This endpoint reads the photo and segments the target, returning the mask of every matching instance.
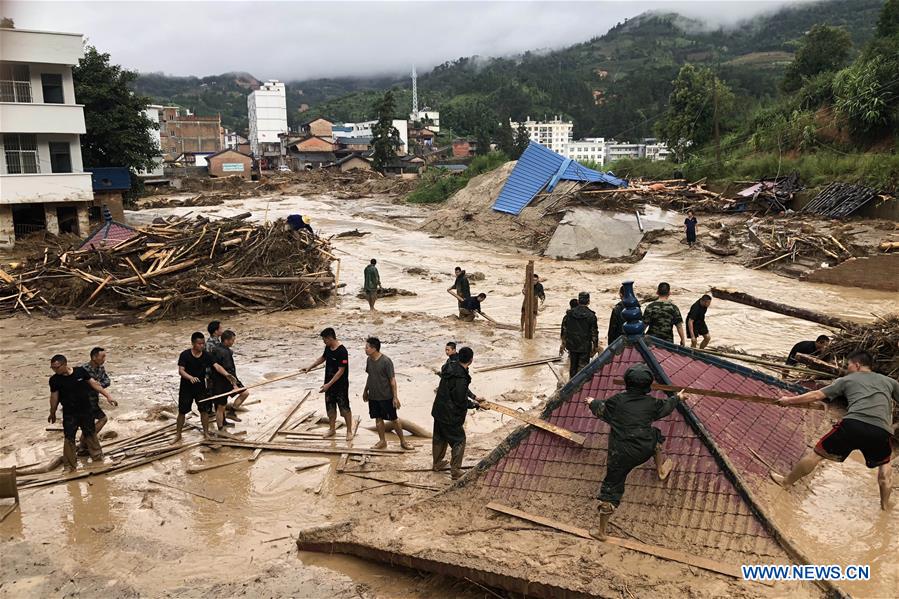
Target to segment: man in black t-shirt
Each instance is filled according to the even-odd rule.
[[[688,313],[687,320],[687,335],[691,342],[691,347],[696,348],[698,341],[698,337],[702,336],[704,338],[698,348],[703,349],[709,344],[710,340],[709,330],[705,321],[706,312],[711,303],[712,299],[708,294],[703,294],[691,307]]]
[[[481,304],[487,297],[485,293],[481,293],[476,296],[465,299],[462,303],[459,309],[459,318],[464,321],[469,322],[473,322],[477,314],[481,314]]]
[[[191,348],[182,352],[178,359],[178,371],[180,379],[176,435],[173,445],[180,442],[186,414],[190,412],[195,401],[200,413],[204,436],[208,436],[209,430],[209,418],[212,411],[213,403],[199,401],[207,397],[206,380],[207,368],[212,369],[215,361],[205,349],[205,336],[199,332],[194,332],[191,337]]]
[[[216,405],[216,419],[217,425],[220,431],[226,426],[225,417],[226,409],[230,411],[228,417],[239,421],[234,411],[245,401],[249,394],[246,390],[239,393],[230,392],[244,386],[236,376],[236,366],[234,361],[232,348],[236,341],[236,334],[230,330],[225,330],[220,337],[220,342],[208,352],[215,363],[211,371],[209,378],[210,391],[211,395],[219,395],[225,393],[236,396],[232,405],[228,405],[228,395],[211,401]]]
[[[826,350],[830,343],[830,338],[825,335],[819,335],[815,341],[808,340],[796,343],[790,350],[786,363],[788,365],[797,365],[795,357],[797,353],[818,357],[822,355]]]
[[[325,362],[325,381],[319,391],[325,394],[325,404],[329,422],[329,431],[325,434],[326,438],[333,437],[336,433],[336,418],[338,409],[345,422],[347,429],[346,439],[349,443],[353,437],[353,422],[349,399],[348,364],[348,353],[345,347],[338,342],[334,328],[328,327],[320,333],[325,349],[322,355],[312,364],[303,370],[307,372]]]
[[[65,468],[74,470],[77,466],[75,441],[77,430],[81,429],[83,438],[92,460],[96,461],[102,459],[102,449],[97,438],[90,398],[92,392],[102,395],[113,402],[111,394],[105,389],[82,367],[70,367],[65,356],[58,354],[51,358],[50,366],[54,373],[49,380],[50,391],[51,389],[49,423],[55,423],[57,408],[61,404],[63,408],[63,419],[64,443],[63,453]]]

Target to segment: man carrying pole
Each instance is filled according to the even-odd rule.
[[[458,301],[458,307],[461,308],[463,301],[471,297],[470,288],[470,284],[465,271],[457,265],[454,270],[455,278],[453,285],[448,290],[460,298]]]
[[[345,347],[337,341],[335,329],[327,327],[320,334],[325,347],[323,354],[312,364],[301,371],[307,372],[325,362],[325,382],[318,392],[325,394],[325,405],[329,423],[329,431],[323,436],[329,438],[336,435],[336,418],[338,410],[344,419],[347,428],[346,439],[349,443],[353,437],[353,420],[349,398],[348,367],[348,353]]]
[[[432,443],[433,457],[433,471],[440,471],[448,464],[444,459],[448,445],[451,449],[450,471],[452,479],[456,480],[463,475],[462,469],[466,440],[464,425],[468,409],[479,408],[483,399],[478,397],[471,398],[472,394],[469,389],[471,378],[469,371],[474,354],[470,346],[459,349],[457,361],[448,360],[440,372],[440,380],[431,413],[434,423]]]
[[[674,466],[673,461],[663,459],[662,448],[664,437],[658,428],[652,426],[652,422],[663,418],[672,412],[683,394],[671,395],[662,401],[649,395],[654,376],[646,364],[639,363],[628,368],[624,376],[626,390],[604,400],[585,396],[584,403],[595,416],[609,423],[611,430],[608,443],[607,472],[600,489],[598,510],[600,515],[599,527],[590,533],[598,539],[605,539],[608,521],[623,497],[626,479],[630,472],[652,457],[660,480],[665,480]]]

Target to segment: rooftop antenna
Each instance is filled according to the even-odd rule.
[[[414,121],[417,121],[419,117],[418,99],[417,82],[417,75],[415,65],[412,65],[412,116]]]

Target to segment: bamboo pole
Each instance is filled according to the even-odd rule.
[[[216,399],[241,393],[246,390],[255,388],[304,374],[319,369],[307,370],[304,369],[287,375],[285,375],[250,385],[231,390],[227,392],[223,393],[199,400],[196,403],[200,403]]]
[[[303,404],[311,395],[311,390],[306,392],[306,394],[288,413],[280,424],[274,428],[274,429],[267,440],[270,444],[275,439],[278,433],[287,423],[290,419],[299,409]],[[262,452],[264,448],[257,448],[254,452],[249,461],[254,462]]]
[[[558,362],[562,360],[562,356],[551,356],[551,357],[515,362],[492,366],[489,366],[475,370],[474,372],[479,373],[505,369],[520,368],[541,365],[553,362]]]
[[[731,399],[745,402],[779,406],[823,411],[825,408],[824,404],[818,403],[787,405],[783,405],[779,404],[777,399],[768,397],[761,396],[740,394],[729,392],[678,385],[671,385],[656,383],[652,383],[651,389],[669,392],[683,392],[700,396]],[[615,379],[613,382],[620,385],[625,385],[624,379]]]

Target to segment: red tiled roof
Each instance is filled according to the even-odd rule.
[[[104,224],[84,241],[79,249],[86,249],[94,247],[99,249],[113,247],[137,235],[137,230],[113,221]]]
[[[820,424],[822,413],[713,398],[700,398],[656,423],[666,437],[665,454],[677,463],[666,482],[659,481],[651,460],[630,473],[624,498],[612,521],[626,531],[639,532],[642,541],[674,548],[693,547],[698,554],[736,564],[785,557],[785,552],[757,514],[751,500],[734,483],[767,476],[767,468],[746,449],[753,449],[764,459],[784,471],[800,456],[805,446],[809,428]],[[583,526],[583,519],[596,520],[594,501],[605,473],[609,426],[592,415],[581,399],[585,397],[606,398],[624,389],[612,381],[621,378],[631,364],[648,362],[635,345],[624,346],[621,339],[614,345],[621,353],[605,352],[587,368],[594,372],[578,390],[563,389],[559,400],[549,405],[544,415],[549,422],[586,436],[583,448],[538,428],[510,438],[484,462],[485,471],[475,482],[483,499],[494,499],[522,507],[540,505],[544,515]],[[775,397],[784,388],[773,381],[763,381],[764,375],[731,370],[720,363],[653,346],[649,351],[675,384]],[[713,451],[719,451],[734,469],[715,457]],[[699,421],[700,434],[690,421],[694,417]]]

